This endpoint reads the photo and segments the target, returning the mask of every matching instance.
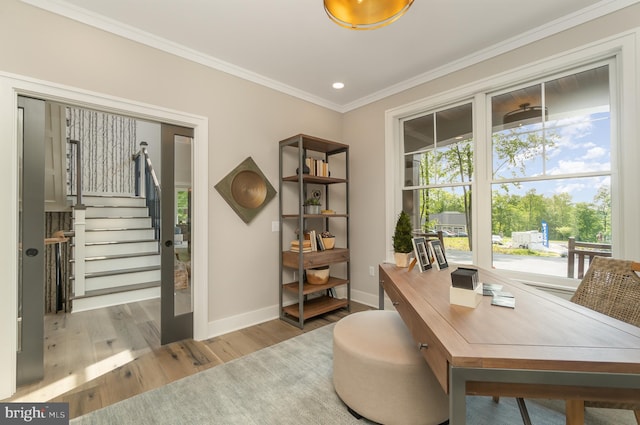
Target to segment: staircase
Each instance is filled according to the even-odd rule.
[[[132,196],[83,196],[84,211],[76,209],[74,213],[74,234],[72,269],[72,279],[74,291],[72,311],[76,312],[147,299],[160,296],[160,258],[159,247],[144,198]]]

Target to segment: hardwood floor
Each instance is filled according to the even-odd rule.
[[[17,393],[8,401],[41,401],[68,402],[71,418],[76,417],[209,368],[216,366],[334,322],[350,313],[343,309],[307,321],[303,330],[277,319],[203,341],[185,340],[160,347],[159,340],[159,300],[118,306],[93,312],[54,315],[46,319],[45,378],[41,383],[19,388]],[[351,302],[351,312],[366,310],[371,307]]]

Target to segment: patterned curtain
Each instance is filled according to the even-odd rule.
[[[83,157],[82,176],[82,189],[84,194],[135,194],[135,173],[132,156],[136,151],[136,123],[135,119],[117,115],[71,107],[66,109],[67,127],[67,136],[72,140],[76,140],[80,142]],[[69,193],[75,193],[76,181],[69,181]],[[73,168],[75,164],[68,163],[69,167]],[[69,158],[71,162],[75,159]]]

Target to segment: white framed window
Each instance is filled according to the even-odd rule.
[[[472,207],[472,187],[474,152],[472,101],[468,100],[459,104],[453,105],[402,120],[402,151],[404,167],[404,177],[402,191],[402,208],[411,217],[415,234],[440,231],[444,236],[458,239],[447,239],[449,247],[458,247],[462,249],[451,249],[450,253],[463,252],[464,254],[455,258],[460,262],[471,263]]]
[[[502,273],[530,283],[553,287],[573,287],[579,282],[567,277],[566,248],[570,235],[585,241],[610,243],[614,257],[640,259],[640,232],[634,218],[640,215],[639,203],[630,182],[640,182],[640,173],[634,163],[640,159],[640,149],[635,142],[638,131],[637,116],[635,76],[637,49],[633,47],[637,33],[620,36],[447,92],[413,104],[386,111],[386,154],[396,160],[386,168],[387,214],[388,235],[400,208],[412,214],[415,229],[445,230],[452,235],[444,241],[452,263],[473,263],[485,268],[495,268]],[[461,150],[454,138],[460,136],[471,142],[474,162],[467,179],[462,180],[447,172],[451,150]],[[439,116],[456,110],[462,105],[470,105],[472,120],[471,131],[464,131],[469,125],[460,126],[460,135],[450,135],[437,125]],[[448,204],[439,211],[434,201],[444,191]],[[428,136],[414,133],[421,120]],[[544,265],[552,261],[558,262],[553,267]],[[462,217],[466,230],[458,222]],[[503,255],[513,255],[504,262]],[[464,205],[465,195],[471,199]]]
[[[611,104],[612,92],[616,87],[614,62],[610,60],[595,63],[487,95],[488,111],[491,117],[491,213],[493,268],[527,272],[534,270],[540,274],[562,277],[568,275],[568,259],[570,240],[590,244],[589,248],[609,256],[612,244],[611,219],[612,137],[616,113]]]

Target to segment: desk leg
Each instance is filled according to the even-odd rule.
[[[451,366],[449,369],[450,378],[449,393],[449,425],[466,425],[466,378],[464,377],[462,372]]]
[[[384,310],[384,289],[383,284],[384,280],[380,279],[379,284],[379,310]]]
[[[566,400],[566,425],[584,425],[584,400]]]

